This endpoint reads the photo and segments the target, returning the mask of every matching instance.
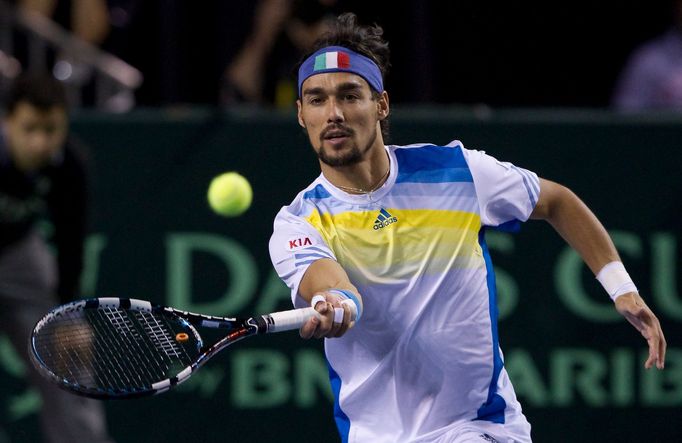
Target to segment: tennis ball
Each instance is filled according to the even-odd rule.
[[[233,217],[238,216],[245,212],[249,207],[252,201],[252,189],[250,183],[241,175],[236,172],[227,172],[214,177],[209,185],[207,197],[210,207],[218,214],[228,217]]]

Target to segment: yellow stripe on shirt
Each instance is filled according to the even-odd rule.
[[[483,266],[482,256],[478,240],[478,233],[480,229],[480,218],[478,214],[461,211],[426,209],[406,210],[385,208],[392,218],[378,228],[374,225],[380,210],[362,211],[348,211],[337,214],[321,213],[315,209],[306,219],[317,229],[335,254],[337,259],[349,273],[355,274],[354,269],[361,274],[366,274],[367,279],[378,279],[388,274],[391,269],[394,277],[401,278],[412,276],[417,272],[427,274],[441,272],[445,263],[451,263],[452,268],[467,268]],[[396,267],[401,270],[396,276]]]

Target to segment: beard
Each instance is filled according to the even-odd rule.
[[[376,132],[364,148],[361,149],[358,145],[354,143],[345,151],[337,155],[331,155],[325,147],[322,139],[318,149],[317,150],[317,154],[320,161],[331,167],[341,167],[354,165],[360,162],[364,159],[366,154],[370,151],[376,139]]]

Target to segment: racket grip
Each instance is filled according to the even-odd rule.
[[[292,310],[277,312],[269,314],[264,317],[269,317],[267,322],[268,326],[267,333],[280,332],[297,329],[298,329],[302,326],[311,318],[315,316],[321,319],[321,315],[314,308],[310,307],[308,308],[296,309]],[[341,303],[349,305],[351,316],[351,321],[355,321],[357,317],[357,308],[354,302],[346,303],[351,300],[346,300]]]
[[[304,308],[302,309],[297,309],[272,313],[268,315],[272,321],[268,323],[268,333],[275,332],[279,332],[298,329],[310,319],[316,315],[319,319],[321,316],[314,308]]]

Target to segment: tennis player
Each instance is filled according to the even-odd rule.
[[[658,320],[640,297],[605,229],[579,198],[562,185],[540,178],[531,171],[500,161],[480,151],[465,149],[458,140],[445,145],[384,146],[384,137],[390,106],[382,81],[390,62],[388,45],[382,38],[382,28],[359,26],[353,14],[343,14],[329,33],[321,38],[298,70],[298,119],[320,161],[321,175],[276,216],[270,250],[273,265],[291,290],[294,304],[299,308],[313,304],[323,318],[311,320],[299,330],[303,338],[324,338],[332,389],[335,396],[334,416],[343,442],[531,442],[530,430],[507,374],[497,339],[495,276],[483,233],[488,228],[513,230],[529,218],[547,220],[581,256],[614,301],[616,309],[628,319],[648,341],[649,354],[644,366],[663,368],[666,345]],[[360,318],[351,325],[349,311],[343,299],[356,299],[363,308]]]

